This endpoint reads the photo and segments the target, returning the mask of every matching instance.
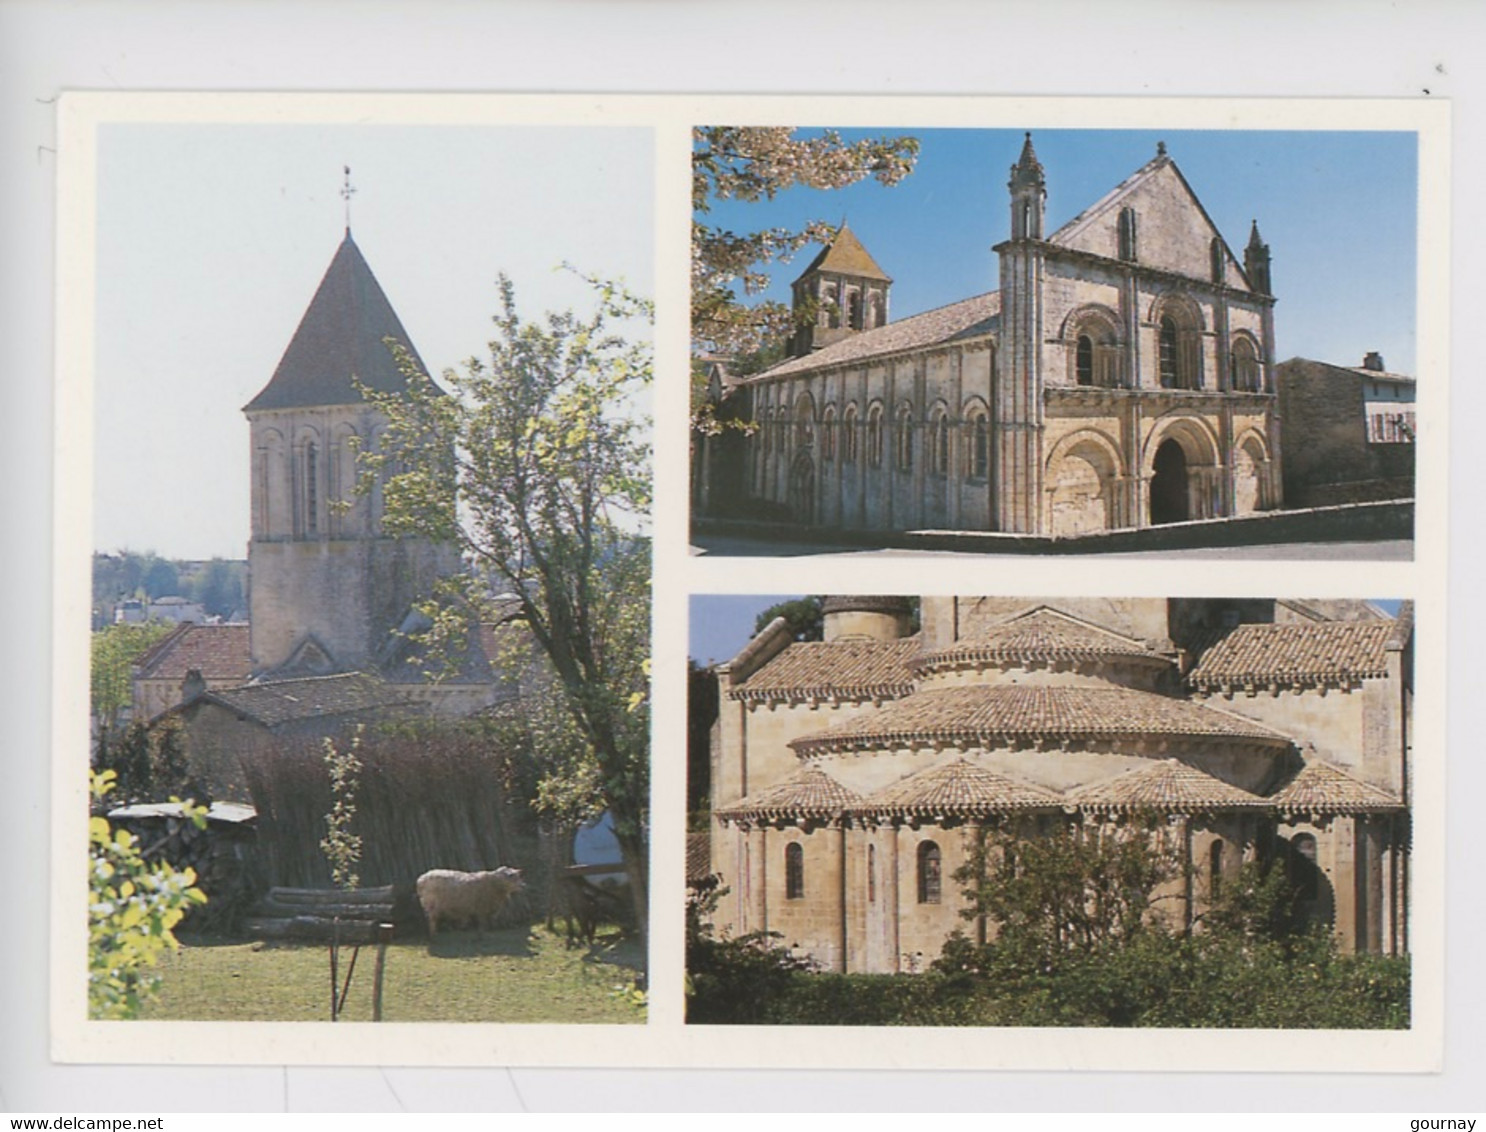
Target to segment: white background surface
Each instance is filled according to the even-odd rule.
[[[0,559],[0,590],[10,631],[2,662],[7,741],[1,747],[0,858],[8,881],[0,941],[0,1111],[116,1111],[642,1108],[886,1110],[890,1108],[1396,1110],[1417,1114],[1479,1111],[1477,1018],[1482,1015],[1480,845],[1468,807],[1485,787],[1473,729],[1461,718],[1475,706],[1479,505],[1455,491],[1451,607],[1450,904],[1446,1068],[1441,1076],[1208,1076],[1193,1074],[928,1073],[93,1067],[51,1065],[46,1048],[52,364],[53,98],[61,89],[680,91],[993,94],[1328,95],[1450,98],[1454,107],[1454,417],[1471,422],[1485,407],[1472,366],[1481,288],[1462,249],[1486,248],[1480,209],[1486,19],[1478,5],[1037,4],[1031,5],[832,3],[512,3],[88,4],[0,2],[0,430],[0,505],[7,535]],[[1469,436],[1455,430],[1452,478],[1463,489],[1473,451]]]

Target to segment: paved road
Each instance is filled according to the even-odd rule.
[[[1104,553],[1078,557],[1094,557],[1099,559],[1345,561],[1411,561],[1414,553],[1412,540],[1370,542],[1302,543],[1180,550]],[[1030,560],[1042,557],[1034,554],[995,554],[973,551],[890,549],[871,550],[859,548],[788,542],[777,543],[732,536],[704,536],[693,543],[691,553],[711,556],[786,557],[817,555],[837,557],[928,557]]]

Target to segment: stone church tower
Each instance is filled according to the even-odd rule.
[[[436,579],[459,568],[453,547],[383,535],[381,492],[356,496],[356,445],[376,446],[385,417],[365,402],[357,385],[388,394],[406,390],[406,381],[383,339],[392,338],[413,350],[407,334],[348,230],[269,383],[243,408],[251,429],[252,538],[249,545],[251,661],[254,676],[289,677],[376,668],[413,601],[427,595]]]
[[[860,332],[883,326],[888,322],[888,294],[892,282],[844,221],[834,237],[793,283],[792,305],[796,315],[797,329],[790,343],[790,357],[804,356]]]

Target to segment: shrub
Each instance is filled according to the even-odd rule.
[[[173,931],[190,907],[206,903],[206,896],[196,887],[193,869],[177,870],[165,862],[148,863],[136,838],[126,830],[113,830],[105,817],[93,816],[90,820],[89,980],[88,985],[89,1017],[96,1019],[128,1019],[136,1016],[144,1002],[157,990],[159,978],[154,969],[162,954],[179,946]],[[99,805],[116,784],[113,771],[91,774],[91,794]],[[200,828],[205,826],[205,810],[187,805],[185,812]]]

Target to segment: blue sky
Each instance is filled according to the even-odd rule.
[[[1359,365],[1366,351],[1379,350],[1391,371],[1413,374],[1415,362],[1417,142],[1414,133],[1335,131],[1036,130],[1033,144],[1047,176],[1049,233],[1093,203],[1152,157],[1161,139],[1233,251],[1241,257],[1254,219],[1272,252],[1277,359],[1301,356],[1345,365]],[[923,143],[915,172],[891,190],[870,181],[841,190],[790,189],[769,202],[716,204],[707,222],[742,231],[777,224],[796,228],[808,219],[847,222],[892,279],[891,314],[893,320],[998,288],[997,261],[990,248],[1008,236],[1007,172],[1021,150],[1022,130],[842,130],[847,139],[908,133]],[[813,255],[812,248],[776,270],[767,296],[788,303],[789,285]]]
[[[148,550],[175,557],[244,557],[249,533],[248,425],[240,410],[270,378],[343,236],[342,167],[353,169],[353,235],[421,356],[435,374],[484,352],[496,306],[498,272],[512,276],[520,311],[529,318],[554,309],[592,310],[592,290],[559,266],[566,261],[595,276],[625,279],[641,293],[653,294],[653,136],[650,129],[464,125],[306,124],[104,124],[98,133],[95,505],[94,548]]]
[[[689,656],[698,663],[711,664],[731,660],[752,637],[755,620],[760,612],[780,602],[794,600],[803,595],[750,595],[694,595],[690,603]],[[1397,600],[1373,600],[1391,614],[1396,614],[1401,603]]]

